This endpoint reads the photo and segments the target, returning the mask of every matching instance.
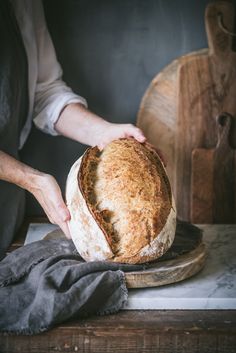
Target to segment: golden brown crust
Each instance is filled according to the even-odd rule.
[[[136,263],[149,261],[161,256],[166,247],[170,245],[173,240],[173,234],[164,236],[170,240],[161,250],[162,239],[160,236],[159,249],[153,250],[153,246],[159,234],[166,234],[162,232],[170,215],[173,204],[170,184],[161,160],[156,151],[148,144],[141,144],[133,139],[121,139],[111,142],[101,153],[97,147],[88,149],[84,155],[78,175],[79,188],[86,202],[88,209],[102,231],[112,249],[114,256],[113,261]],[[146,254],[140,255],[144,248],[149,249]],[[172,223],[172,234],[174,227]]]

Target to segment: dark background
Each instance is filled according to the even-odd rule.
[[[59,60],[64,71],[64,79],[73,90],[86,98],[90,109],[110,121],[122,123],[130,122],[135,123],[140,100],[153,77],[174,59],[186,53],[206,47],[207,43],[204,25],[204,12],[206,5],[211,1],[203,0],[66,0],[46,0],[44,4],[46,18]],[[63,190],[68,172],[74,161],[82,154],[86,147],[62,137],[53,137],[45,134],[33,128],[30,136],[22,152],[23,160],[33,167],[51,174],[55,176]],[[28,194],[27,209],[27,215],[39,215],[44,213],[38,204]]]

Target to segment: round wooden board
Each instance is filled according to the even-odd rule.
[[[175,239],[171,247],[163,257],[151,263],[146,264],[147,268],[143,270],[129,272],[125,272],[126,283],[128,288],[138,288],[155,287],[178,282],[193,276],[203,268],[206,258],[206,247],[202,240],[202,233],[200,229],[188,223],[178,221]],[[46,239],[62,237],[60,238],[65,238],[65,237],[61,230],[54,230],[45,236]]]
[[[181,255],[175,259],[158,262],[149,266],[151,267],[142,271],[129,272],[125,273],[127,286],[129,288],[138,288],[155,287],[178,282],[188,278],[199,272],[203,267],[205,263],[206,255],[206,249],[205,244],[201,243],[196,249],[188,253]]]

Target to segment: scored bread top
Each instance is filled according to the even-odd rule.
[[[142,262],[154,259],[165,251],[171,244],[174,238],[173,231],[175,220],[168,220],[173,206],[173,200],[170,185],[161,160],[155,150],[148,143],[141,144],[133,139],[120,139],[110,143],[101,151],[96,147],[88,149],[82,158],[81,164],[78,175],[78,186],[92,216],[103,233],[113,253],[112,261],[127,262]],[[142,250],[153,244],[155,239],[161,233],[162,237],[158,246],[164,249],[154,250],[150,248],[146,255],[140,258]],[[168,222],[171,224],[168,234],[163,237],[163,229]]]

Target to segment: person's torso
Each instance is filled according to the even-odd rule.
[[[28,70],[27,59],[23,43],[16,19],[10,2],[7,0],[0,0],[0,44],[1,48],[0,63],[0,150],[18,159],[18,150],[21,131],[27,117],[28,107]],[[0,247],[4,250],[9,246],[20,223],[22,222],[24,213],[24,192],[17,186],[4,181],[0,180]]]

